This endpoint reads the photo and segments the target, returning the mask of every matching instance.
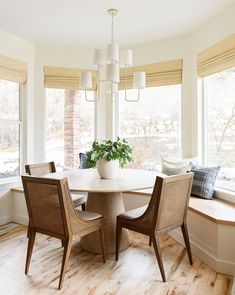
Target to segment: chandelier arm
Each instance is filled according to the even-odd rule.
[[[125,100],[128,101],[127,98],[127,68],[125,65]]]
[[[85,100],[88,102],[97,102],[99,100],[96,96],[96,99],[92,100],[93,99],[88,99],[87,96],[87,89],[85,89]]]
[[[113,44],[114,39],[113,36],[114,32],[113,28],[114,24],[114,16],[112,13],[112,17],[111,30],[111,43]]]
[[[111,83],[111,101],[113,104],[113,94],[114,96],[113,87],[113,80]]]
[[[138,88],[138,98],[134,100],[128,99],[127,98],[125,94],[125,100],[128,102],[138,102],[140,99],[140,88]]]
[[[97,85],[96,86],[96,101],[98,101],[100,97],[100,65],[98,65],[98,70],[96,80]]]

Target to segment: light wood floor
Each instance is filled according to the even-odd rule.
[[[231,277],[219,274],[214,271],[194,256],[194,266],[189,265],[186,253],[183,247],[166,235],[161,238],[161,245],[165,269],[167,277],[167,283],[162,282],[158,267],[152,247],[148,247],[148,239],[144,236],[130,232],[132,246],[128,249],[120,254],[120,260],[116,263],[114,259],[114,255],[107,255],[107,261],[103,265],[101,256],[89,253],[80,249],[79,243],[74,242],[65,279],[62,291],[57,290],[59,273],[61,264],[62,250],[60,241],[37,234],[29,275],[24,276],[24,266],[27,242],[26,233],[26,227],[18,226],[9,230],[9,232],[0,234],[0,295],[21,294],[41,294],[45,295],[50,294],[58,294],[95,295],[102,294],[109,295],[113,294],[128,295],[142,294],[147,295],[160,294],[171,295],[187,294],[192,295],[214,295],[231,294],[232,281]]]

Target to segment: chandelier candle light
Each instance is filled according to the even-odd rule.
[[[88,71],[81,72],[80,83],[80,88],[85,90],[85,96],[86,100],[94,102],[99,100],[100,94],[100,87],[102,83],[106,85],[110,91],[112,99],[115,93],[118,93],[118,85],[120,82],[120,68],[125,68],[125,79],[124,83],[125,87],[125,100],[130,102],[134,102],[140,100],[140,89],[145,88],[145,72],[134,72],[133,84],[133,88],[138,89],[138,96],[136,100],[130,99],[132,100],[127,99],[127,69],[132,66],[132,49],[123,49],[119,51],[119,45],[114,43],[114,33],[113,29],[114,25],[114,18],[118,13],[118,9],[110,9],[106,12],[112,17],[111,30],[111,44],[107,45],[106,49],[95,49],[94,54],[94,63],[97,67],[97,91],[95,100],[91,100],[87,98],[87,90],[92,89],[92,73]],[[104,68],[105,79],[101,79],[101,73]]]

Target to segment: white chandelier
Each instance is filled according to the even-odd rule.
[[[140,89],[145,88],[145,72],[134,72],[133,83],[133,88],[138,89],[138,94],[137,99],[133,100],[127,99],[127,69],[132,66],[132,49],[125,49],[119,50],[119,45],[114,43],[114,29],[113,31],[114,24],[113,19],[118,13],[118,9],[110,9],[106,12],[112,17],[111,30],[111,43],[107,45],[106,49],[95,49],[94,54],[94,63],[97,67],[97,82],[96,97],[93,101],[87,98],[87,90],[92,89],[92,73],[88,71],[81,72],[80,81],[80,88],[85,90],[85,100],[94,102],[98,101],[100,97],[100,90],[101,84],[105,84],[107,88],[111,94],[112,100],[114,95],[114,94],[118,92],[118,85],[120,81],[120,68],[125,68],[125,79],[124,83],[125,87],[125,100],[131,102],[140,100]],[[104,79],[101,78],[102,72],[104,75]]]

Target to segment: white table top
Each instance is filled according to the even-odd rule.
[[[60,178],[67,177],[69,185],[71,191],[88,192],[122,192],[147,188],[153,187],[155,182],[156,176],[164,176],[160,172],[154,171],[150,171],[135,169],[120,169],[120,175],[115,179],[102,179],[100,178],[96,169],[78,169],[72,170],[64,171],[53,173],[46,175],[46,177],[51,178]]]

